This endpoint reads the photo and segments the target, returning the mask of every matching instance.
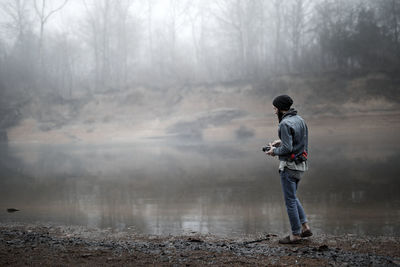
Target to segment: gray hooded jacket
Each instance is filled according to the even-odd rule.
[[[274,150],[274,154],[279,156],[280,161],[288,161],[292,152],[297,156],[301,155],[304,150],[308,153],[308,129],[306,124],[304,120],[298,115],[296,110],[292,108],[288,112],[284,114],[280,123],[279,124],[278,134],[281,141],[281,145]]]

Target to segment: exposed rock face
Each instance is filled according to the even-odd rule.
[[[8,142],[8,140],[7,131],[2,129],[0,129],[0,143]]]
[[[11,108],[4,108],[0,107],[0,143],[4,143],[8,142],[7,128],[11,127],[17,124],[19,124],[18,123],[22,116],[21,115],[20,108],[22,104],[18,104]]]

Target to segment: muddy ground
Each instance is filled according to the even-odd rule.
[[[87,265],[93,266],[104,265],[110,266],[123,265],[149,265],[166,266],[173,265],[184,266],[219,265],[243,265],[284,266],[288,265],[321,266],[331,265],[336,266],[400,266],[400,237],[360,237],[352,235],[332,236],[322,235],[310,238],[297,245],[282,245],[278,244],[279,237],[274,234],[261,234],[257,236],[249,236],[237,238],[226,238],[209,235],[201,235],[193,232],[182,236],[152,236],[107,230],[93,229],[83,227],[40,225],[14,224],[0,224],[0,266]]]

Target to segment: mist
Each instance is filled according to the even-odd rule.
[[[20,142],[50,142],[54,143],[132,141],[145,137],[177,136],[186,139],[232,139],[246,136],[234,133],[245,128],[255,137],[260,136],[257,129],[263,122],[251,123],[270,114],[271,99],[278,94],[289,93],[303,113],[331,114],[396,109],[399,102],[398,84],[399,52],[397,1],[308,1],[302,0],[284,1],[138,1],[129,0],[121,1],[14,1],[2,1],[0,52],[1,124],[2,139]]]
[[[305,175],[303,195],[316,231],[334,234],[353,233],[398,236],[399,212],[390,213],[388,209],[399,211],[400,198],[393,188],[398,188],[400,112],[400,2],[395,0],[111,0],[1,0],[0,8],[0,209],[15,207],[25,211],[15,215],[1,214],[0,221],[44,221],[125,230],[131,227],[144,234],[179,234],[190,231],[221,234],[252,234],[268,230],[281,233],[288,227],[279,188],[278,161],[263,154],[260,148],[277,138],[278,121],[272,107],[272,101],[277,95],[288,94],[293,98],[295,107],[308,124],[310,132],[310,171]]]

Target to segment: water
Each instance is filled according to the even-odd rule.
[[[277,168],[278,161],[263,154],[260,150],[263,140],[250,140],[246,142],[226,142],[186,145],[156,141],[141,142],[136,144],[102,145],[3,145],[0,150],[0,222],[46,222],[104,228],[152,234],[180,234],[192,231],[233,236],[266,232],[285,233],[290,229],[283,200]],[[318,233],[341,234],[345,233],[396,236],[400,236],[400,212],[399,147],[394,130],[386,132],[385,139],[376,142],[379,131],[371,130],[363,132],[351,141],[352,135],[340,134],[336,124],[322,130],[311,132],[310,151],[310,169],[300,182],[299,195],[314,230]],[[7,213],[5,209],[12,207],[22,210],[15,213]]]

